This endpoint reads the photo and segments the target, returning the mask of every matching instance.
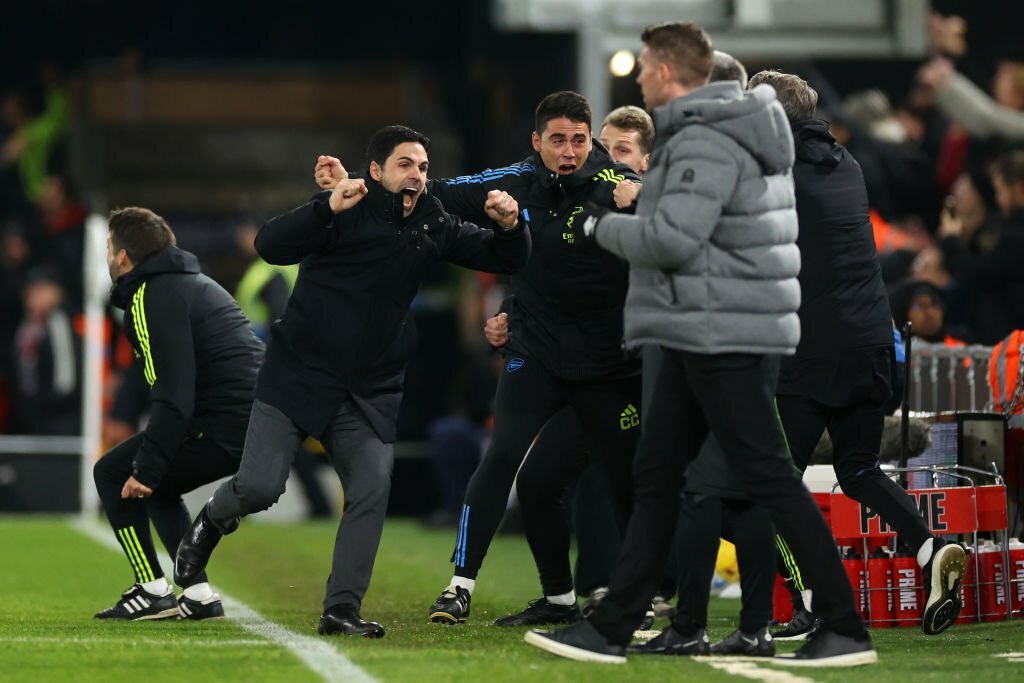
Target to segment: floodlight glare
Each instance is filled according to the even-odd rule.
[[[609,68],[612,75],[618,77],[624,77],[631,74],[635,66],[635,55],[629,50],[624,49],[614,53],[609,62]]]

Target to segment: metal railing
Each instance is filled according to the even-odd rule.
[[[950,347],[943,344],[929,344],[915,340],[912,350],[910,374],[910,385],[907,389],[911,411],[934,413],[950,411],[969,411],[974,412],[992,409],[992,397],[987,378],[992,347],[977,345],[961,347]]]

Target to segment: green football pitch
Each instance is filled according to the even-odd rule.
[[[334,523],[310,523],[282,526],[250,523],[224,541],[210,566],[211,581],[230,598],[227,621],[119,623],[94,621],[92,613],[113,603],[132,580],[122,553],[98,541],[106,535],[100,523],[50,517],[0,517],[0,681],[135,681],[139,682],[377,680],[381,681],[550,682],[704,680],[823,681],[858,680],[895,681],[1024,681],[1024,620],[957,626],[941,636],[926,637],[917,629],[886,629],[873,632],[881,664],[852,670],[790,670],[765,663],[749,664],[669,658],[633,658],[624,666],[584,664],[558,659],[522,643],[523,630],[495,628],[492,619],[519,609],[539,591],[525,541],[519,536],[501,536],[493,544],[477,587],[471,622],[457,627],[429,624],[426,610],[450,576],[449,556],[453,533],[426,529],[404,520],[388,520],[364,614],[385,624],[388,636],[378,641],[320,637],[315,632],[335,529]],[[713,640],[727,635],[733,628],[739,601],[714,599],[708,627]]]

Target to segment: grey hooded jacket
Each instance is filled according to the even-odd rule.
[[[793,354],[799,341],[800,255],[796,242],[798,227],[791,170],[795,152],[789,124],[771,86],[764,85],[746,93],[733,81],[712,83],[653,111],[657,134],[650,169],[645,177],[635,216],[608,213],[596,226],[595,237],[602,247],[629,260],[631,267],[629,289],[625,305],[625,339],[628,347],[651,344],[702,354],[732,353]]]

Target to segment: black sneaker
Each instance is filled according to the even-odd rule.
[[[172,588],[168,588],[168,592],[163,595],[155,595],[146,591],[140,584],[136,583],[124,592],[116,604],[95,614],[95,619],[147,620],[174,619],[179,617],[178,605]]]
[[[662,631],[659,635],[646,642],[630,645],[627,650],[631,654],[652,654],[689,656],[709,654],[709,640],[706,630],[701,628],[689,635],[685,635],[671,626]]]
[[[176,553],[174,571],[174,581],[179,585],[191,585],[195,583],[195,579],[205,568],[214,549],[224,535],[233,532],[238,526],[238,520],[234,519],[230,529],[222,530],[212,522],[208,513],[209,501],[204,506],[187,532],[180,542]]]
[[[178,605],[181,618],[194,620],[225,619],[225,614],[221,599],[218,594],[214,593],[211,597],[203,601],[195,600],[189,598],[183,594],[178,598]]]
[[[796,611],[790,621],[783,624],[781,629],[771,632],[772,639],[775,641],[800,641],[805,640],[821,626],[821,619],[815,616],[813,613],[806,610]]]
[[[723,655],[753,657],[773,657],[776,651],[775,644],[768,628],[764,627],[753,634],[748,635],[738,629],[721,641],[710,646],[710,655]]]
[[[527,626],[569,624],[574,623],[582,618],[581,610],[575,603],[571,605],[559,605],[548,602],[546,596],[530,601],[527,608],[518,613],[497,619],[494,623],[498,626]]]
[[[336,635],[359,636],[375,639],[384,637],[385,631],[381,623],[363,620],[357,608],[351,605],[336,605],[326,610],[322,615],[317,630],[320,635]]]
[[[432,622],[449,624],[464,623],[470,614],[471,594],[467,589],[456,586],[453,593],[453,587],[446,588],[431,607],[429,617]]]
[[[554,631],[527,631],[524,637],[525,642],[553,654],[578,661],[612,664],[626,664],[625,648],[608,642],[588,621],[582,620],[568,627]]]
[[[866,633],[863,639],[857,639],[820,628],[808,637],[808,641],[794,653],[776,656],[772,661],[778,664],[805,667],[849,667],[875,663],[879,660],[870,638]]]
[[[967,560],[966,553],[960,545],[955,543],[945,543],[936,538],[933,543],[937,546],[944,543],[933,551],[932,557],[923,570],[925,591],[927,596],[922,618],[922,630],[927,635],[939,634],[949,628],[958,617],[963,607],[963,581],[967,568]]]

